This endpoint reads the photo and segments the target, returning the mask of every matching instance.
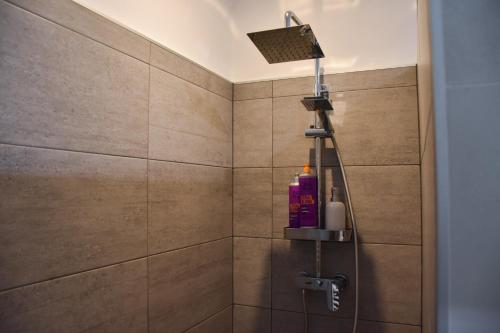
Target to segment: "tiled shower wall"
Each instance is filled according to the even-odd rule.
[[[0,332],[148,332],[231,332],[232,325],[232,84],[227,81],[70,1],[0,0],[0,202]]]
[[[406,67],[344,74],[326,75],[325,81],[332,91],[335,110],[333,120],[351,188],[354,211],[358,221],[360,241],[360,319],[359,332],[383,332],[416,333],[421,331],[421,224],[419,122],[417,106],[416,67]],[[294,173],[300,171],[303,164],[311,162],[313,140],[304,138],[304,130],[312,123],[313,113],[306,111],[299,101],[304,95],[312,95],[314,82],[312,77],[234,85],[234,152],[233,206],[234,250],[234,332],[303,332],[303,310],[301,292],[294,285],[293,279],[300,271],[314,272],[314,243],[306,241],[290,241],[283,239],[283,227],[287,225],[288,184]],[[352,283],[343,296],[342,310],[336,314],[327,313],[325,294],[308,293],[307,298],[311,333],[331,331],[350,332],[352,328],[353,290]],[[353,244],[324,244],[323,255],[324,275],[329,276],[341,272],[353,277]],[[333,180],[340,185],[338,165],[331,150],[325,158],[327,185]]]

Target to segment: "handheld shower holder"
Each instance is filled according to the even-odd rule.
[[[302,289],[316,291],[322,291],[326,292],[326,300],[329,311],[335,312],[339,311],[340,307],[340,297],[342,292],[348,285],[349,280],[347,276],[343,274],[338,274],[331,278],[320,278],[314,277],[306,273],[302,273],[302,274],[295,278],[295,283],[297,287]]]

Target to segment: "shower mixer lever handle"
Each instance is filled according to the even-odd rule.
[[[310,276],[306,273],[303,273],[295,279],[295,283],[297,287],[301,289],[305,289],[315,291],[322,291],[326,292],[328,309],[333,312],[337,312],[340,307],[340,296],[342,292],[348,285],[348,277],[342,274],[338,274],[333,278],[318,278]]]

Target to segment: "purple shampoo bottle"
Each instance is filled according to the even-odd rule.
[[[300,226],[314,228],[318,227],[318,213],[317,186],[317,177],[311,173],[309,165],[305,165],[303,173],[299,177],[300,203]]]
[[[297,172],[289,185],[289,228],[300,228],[300,192],[299,179],[299,175]]]

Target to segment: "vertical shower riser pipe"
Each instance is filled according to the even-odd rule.
[[[318,226],[323,229],[322,192],[323,192],[322,185],[322,161],[323,139],[319,137],[315,137],[315,159],[317,179],[317,201],[318,209],[317,213],[318,221]],[[321,92],[320,73],[320,60],[318,57],[315,61],[315,96],[320,96]],[[317,240],[315,243],[316,261],[316,277],[321,277],[321,241]],[[320,114],[321,111],[317,111],[315,114],[315,128],[322,128],[322,122]]]

